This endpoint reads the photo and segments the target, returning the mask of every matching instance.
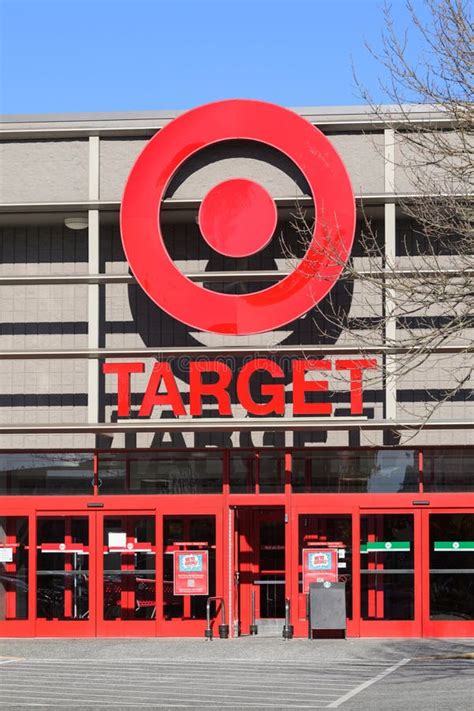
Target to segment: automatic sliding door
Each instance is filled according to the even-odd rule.
[[[166,635],[172,635],[174,630],[177,635],[203,635],[205,627],[207,597],[217,595],[217,555],[216,542],[218,537],[217,518],[214,514],[206,515],[177,515],[163,515],[163,552],[162,607],[163,629]],[[188,575],[188,579],[179,581],[175,578]],[[191,573],[194,569],[197,574],[196,581]],[[190,553],[187,561],[186,552]]]
[[[384,636],[385,634],[395,636],[416,635],[421,633],[421,610],[420,551],[421,537],[419,512],[409,513],[374,513],[361,514],[360,525],[360,536],[361,636],[367,635]]]
[[[90,515],[80,515],[57,514],[53,515],[38,515],[37,520],[36,583],[36,625],[38,635],[64,636],[87,635],[94,634],[93,595],[94,589],[91,583],[91,555],[94,551],[93,540],[95,538]]]
[[[450,513],[425,512],[424,525],[424,542],[427,549],[426,558],[429,563],[429,572],[424,570],[426,591],[424,597],[425,606],[424,634],[428,636],[474,636],[474,511]]]
[[[291,614],[296,636],[308,636],[308,593],[310,583],[328,581],[345,583],[347,628],[348,637],[358,634],[357,621],[358,614],[356,598],[357,582],[353,576],[358,574],[354,567],[357,562],[354,552],[357,548],[357,530],[358,518],[350,508],[331,512],[331,507],[323,503],[318,507],[299,508],[291,511],[292,565],[289,583],[289,592],[291,600]],[[333,635],[335,631],[321,630],[315,633],[319,636]]]
[[[102,544],[100,553],[98,609],[101,613],[98,624],[98,633],[113,636],[123,634],[155,634],[156,612],[156,559],[156,514],[115,514],[102,515],[99,522]]]

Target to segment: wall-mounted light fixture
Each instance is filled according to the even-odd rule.
[[[66,227],[73,230],[80,230],[87,229],[88,225],[88,220],[87,216],[81,216],[77,217],[66,217],[64,221]]]

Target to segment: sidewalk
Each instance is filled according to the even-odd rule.
[[[227,640],[216,639],[211,642],[201,639],[190,638],[64,639],[0,639],[0,656],[10,656],[31,659],[57,659],[72,660],[77,659],[118,660],[143,659],[159,661],[217,660],[221,661],[234,660],[266,662],[270,661],[313,662],[320,661],[326,663],[348,661],[366,662],[395,661],[406,658],[419,658],[463,655],[474,652],[474,639],[373,639],[317,640],[295,639],[285,642],[280,638],[260,637],[256,636]]]

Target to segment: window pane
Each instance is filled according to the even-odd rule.
[[[230,493],[254,493],[256,478],[255,472],[256,466],[256,452],[248,453],[230,452]]]
[[[199,544],[199,548],[208,550],[209,578],[209,595],[214,597],[216,588],[216,525],[214,516],[163,516],[163,615],[165,620],[182,619],[206,619],[206,605],[208,595],[174,595],[174,552],[181,550],[192,550],[194,543]],[[179,542],[187,542],[187,546],[180,546]]]
[[[329,451],[300,452],[296,451],[293,458],[293,471],[292,484],[294,493],[321,492],[349,492],[372,493],[417,492],[419,473],[417,452],[413,450],[385,450],[339,451],[327,450]]]
[[[16,620],[27,619],[28,615],[28,517],[0,516],[0,620]]]
[[[103,611],[104,619],[113,620],[149,620],[155,618],[156,606],[156,558],[155,535],[155,516],[109,516],[104,519],[104,550]]]
[[[285,477],[285,465],[284,452],[280,451],[260,451],[259,460],[259,487],[260,493],[284,493]]]
[[[474,514],[470,513],[458,514],[430,514],[430,618],[445,620],[474,620]]]
[[[425,450],[423,470],[424,488],[425,492],[462,491],[474,491],[474,451],[467,449],[440,449],[438,450]]]
[[[303,594],[303,550],[312,547],[317,550],[338,542],[338,581],[345,584],[347,618],[352,620],[352,517],[348,515],[310,514],[300,514],[299,519],[299,571],[298,578],[300,598]],[[304,608],[304,600],[300,600],[300,610]]]
[[[223,454],[219,451],[192,451],[190,452],[138,452],[130,455],[121,453],[99,455],[99,493],[104,494],[122,494],[126,493],[145,494],[186,494],[221,493],[223,477]]]
[[[360,547],[361,583],[361,618],[367,620],[414,620],[414,592],[415,588],[414,565],[414,518],[412,514],[377,514],[361,516],[361,543]]]
[[[75,517],[63,516],[59,517],[38,517],[37,522],[37,618],[65,620],[71,621],[89,619],[89,522],[87,517],[73,516]]]
[[[71,453],[63,452],[59,453],[0,454],[0,494],[23,495],[48,495],[83,494],[88,495],[93,493],[93,453]]]

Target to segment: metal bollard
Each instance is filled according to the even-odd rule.
[[[310,597],[309,592],[308,592],[306,596],[306,612],[308,624],[308,639],[312,640],[313,636],[312,634],[311,623]]]
[[[213,633],[211,625],[211,617],[210,610],[212,601],[216,602],[220,600],[221,606],[221,623],[218,627],[219,637],[226,640],[229,636],[229,626],[226,622],[225,605],[224,597],[209,597],[206,606],[206,612],[207,626],[204,633],[205,638],[212,642],[213,637]]]
[[[255,591],[256,590],[252,589],[251,594],[251,618],[250,631],[250,635],[257,635],[258,633],[258,625],[256,624],[255,615]]]
[[[290,598],[285,598],[285,622],[282,633],[283,638],[285,641],[289,640],[293,638],[294,631],[294,627],[290,624],[291,616],[291,603]]]

